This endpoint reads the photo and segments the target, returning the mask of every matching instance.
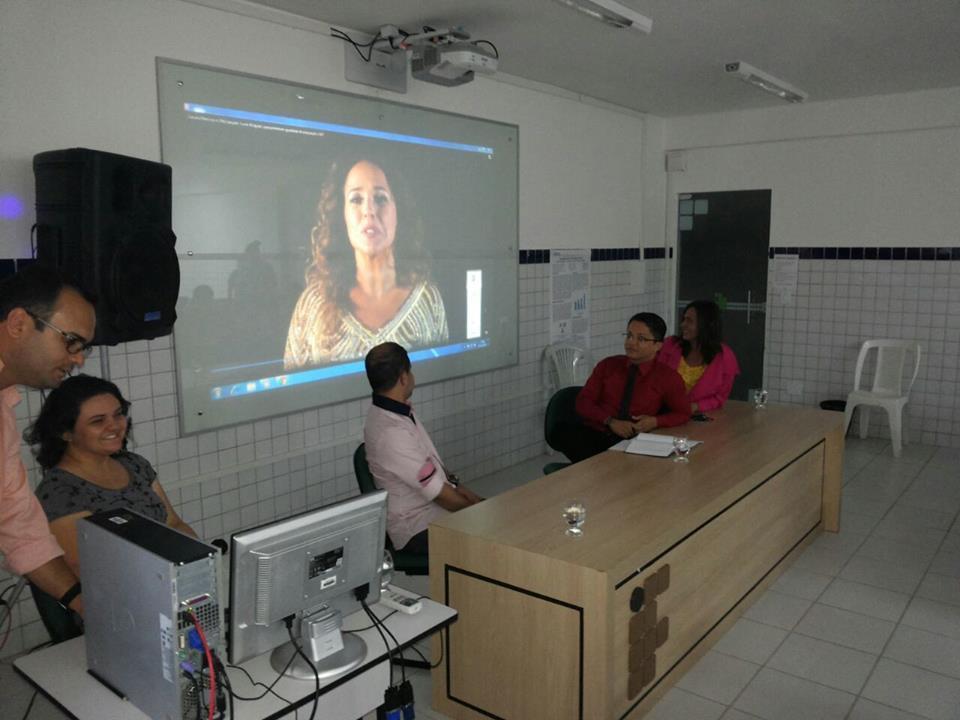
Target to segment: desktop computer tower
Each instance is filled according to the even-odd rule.
[[[88,672],[155,720],[194,720],[198,711],[198,689],[205,708],[210,685],[203,672],[205,652],[190,614],[198,620],[209,649],[224,659],[223,614],[220,590],[220,551],[128,509],[100,512],[78,522],[79,557],[83,587]],[[215,708],[214,717],[226,717]]]

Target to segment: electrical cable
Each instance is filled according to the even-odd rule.
[[[475,45],[484,44],[489,45],[493,50],[497,59],[499,59],[499,53],[497,47],[491,42],[487,40],[476,40],[471,43]]]
[[[360,600],[361,604],[368,616],[375,625],[383,640],[387,650],[391,671],[390,684],[393,685],[393,663],[389,644],[380,628],[382,628],[393,640],[396,645],[400,655],[400,665],[402,682],[406,682],[403,652],[395,637],[382,621],[374,614],[365,600]]]
[[[431,669],[436,669],[442,663],[444,655],[444,644],[441,637],[440,648],[440,656],[438,660],[435,664],[431,663],[415,645],[410,645],[411,648],[419,655],[421,659],[429,665]],[[420,595],[415,598],[418,600],[430,600],[431,598],[427,595]],[[386,615],[384,620],[390,616],[391,615]]]
[[[54,644],[52,640],[49,640],[32,647],[24,654],[30,654],[38,650],[45,648]]]
[[[360,600],[362,606],[373,624],[374,629],[376,629],[384,644],[387,652],[389,671],[389,683],[390,687],[394,687],[394,674],[391,649],[386,637],[380,628],[378,623],[374,618],[365,600]]]
[[[35,690],[28,704],[23,716],[22,715],[22,720],[26,720],[31,711],[39,691]]]
[[[213,653],[214,662],[221,681],[221,686],[226,688],[229,710],[229,718],[232,720],[236,717],[234,711],[234,695],[231,682],[224,666],[218,655]]]
[[[265,688],[264,692],[260,695],[255,697],[244,697],[238,693],[234,693],[234,697],[240,701],[257,701],[270,694],[292,706],[293,702],[280,695],[273,688],[276,684],[282,678],[292,662],[296,654],[293,654],[287,664],[281,671],[276,679],[268,686],[260,681],[255,681],[247,670],[242,667],[235,665],[228,664],[225,666],[238,671],[244,674],[252,686],[259,686]]]
[[[296,652],[300,655],[313,671],[315,678],[315,693],[313,707],[310,715],[309,720],[314,720],[315,714],[318,707],[320,692],[320,677],[315,665],[303,651],[300,645],[294,637],[292,627],[292,616],[286,619],[288,634]]]
[[[444,654],[444,645],[441,639],[440,648],[440,656],[438,660],[435,664],[430,662],[430,660],[414,645],[409,646],[422,660],[430,666],[430,669],[436,669],[442,663]]]
[[[355,634],[364,631],[372,629],[376,626],[372,622],[370,625],[355,629],[351,630],[343,630],[342,632],[351,634]],[[400,611],[392,610],[381,619],[384,621]]]
[[[202,691],[201,685],[194,674],[183,669],[183,674],[192,684],[194,690],[196,701],[196,720],[202,720],[202,705],[201,701]]]
[[[188,609],[185,613],[191,620],[200,638],[207,661],[207,666],[209,670],[210,686],[208,706],[208,720],[213,720],[216,704],[216,681],[213,663],[212,654],[201,626],[195,614]]]
[[[374,46],[382,37],[379,30],[370,42],[362,44],[356,42],[346,33],[336,28],[331,27],[330,30],[332,36],[347,42],[352,45],[364,62],[370,62],[374,50]],[[369,53],[365,56],[363,52],[363,48],[369,48]]]
[[[19,583],[11,583],[0,591],[0,610],[6,607],[6,612],[0,620],[0,627],[6,625],[2,640],[0,640],[0,650],[4,647],[12,630],[14,605],[10,602],[15,599],[11,595],[11,600],[6,599],[7,593],[13,591],[15,594]]]
[[[383,621],[383,620],[379,618],[370,609],[370,614],[375,621],[379,622],[384,630],[394,642],[400,655],[400,663],[402,679],[405,683],[406,680],[405,673],[405,659],[403,653],[403,649],[397,639]]]
[[[3,619],[0,623],[6,626],[5,630],[4,630],[2,639],[0,639],[0,649],[2,649],[6,644],[12,629],[12,621],[13,609],[6,600],[0,599],[0,608],[7,607],[7,612]]]

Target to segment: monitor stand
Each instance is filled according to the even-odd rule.
[[[313,680],[318,676],[321,681],[332,679],[359,666],[365,658],[367,649],[365,641],[348,632],[342,635],[343,649],[314,662],[312,668],[297,651],[292,643],[288,642],[272,651],[270,660],[271,666],[277,673],[303,680]]]

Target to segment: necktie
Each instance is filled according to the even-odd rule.
[[[617,419],[624,420],[629,420],[631,419],[629,410],[639,366],[631,365],[617,415]]]

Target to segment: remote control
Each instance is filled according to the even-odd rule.
[[[421,609],[421,604],[417,596],[400,588],[391,585],[386,589],[382,590],[379,602],[384,605],[398,611],[408,614],[417,614]]]

